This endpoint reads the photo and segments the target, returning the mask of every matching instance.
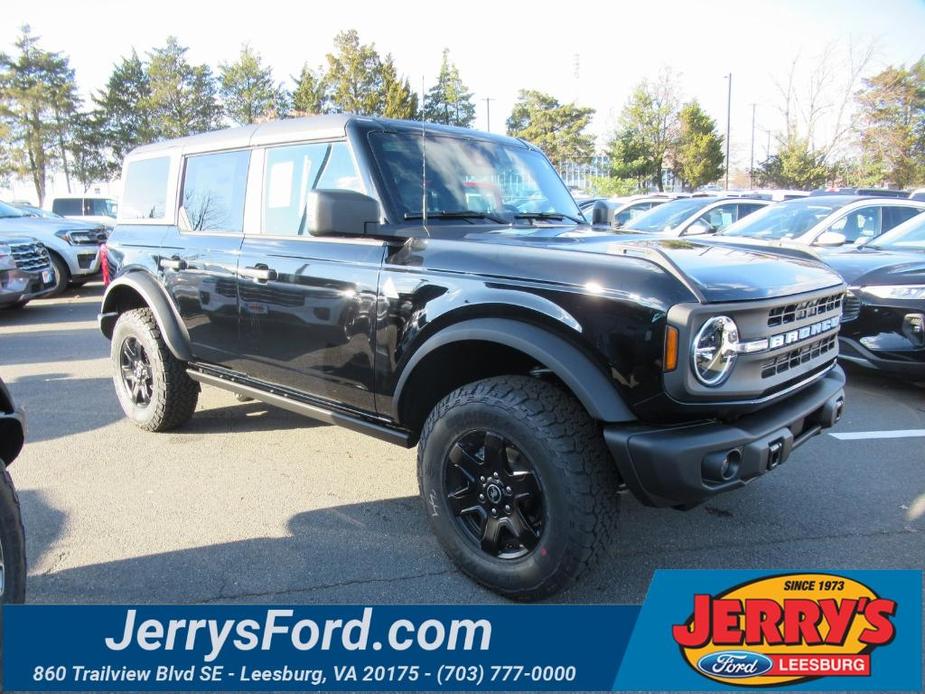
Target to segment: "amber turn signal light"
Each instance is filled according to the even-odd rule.
[[[665,342],[663,370],[667,372],[677,369],[678,355],[678,342],[679,336],[678,329],[672,326],[667,326],[665,336]]]

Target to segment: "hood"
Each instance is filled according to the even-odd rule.
[[[32,244],[40,242],[37,239],[12,233],[6,233],[0,232],[0,243],[5,244]]]
[[[95,224],[67,219],[55,219],[35,217],[11,217],[7,218],[0,218],[0,233],[16,233],[29,235],[54,233],[63,230],[84,230],[100,228],[100,224]]]
[[[849,286],[886,285],[925,284],[925,252],[913,251],[892,251],[861,248],[848,252],[825,254],[823,259],[840,274]]]
[[[538,244],[561,250],[611,255],[643,258],[656,264],[685,283],[706,302],[757,300],[808,292],[841,284],[840,277],[820,262],[806,258],[784,258],[776,254],[712,243],[674,238],[664,239],[647,238],[635,239],[627,235],[590,231],[585,227],[511,227],[473,232],[470,225],[466,239],[498,243]]]

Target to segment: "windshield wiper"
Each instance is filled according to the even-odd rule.
[[[550,220],[548,219],[561,220],[568,220],[577,224],[585,224],[587,223],[578,218],[567,214],[555,212],[520,212],[513,215],[514,218],[527,219]]]
[[[480,211],[470,210],[455,210],[451,211],[427,211],[426,218],[443,219],[462,219],[466,220],[475,219],[483,219],[502,224],[508,224],[509,222],[501,217]],[[425,215],[422,213],[404,213],[404,220],[424,219]]]

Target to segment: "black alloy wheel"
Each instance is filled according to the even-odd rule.
[[[143,346],[138,339],[133,336],[128,336],[122,343],[120,354],[120,362],[122,381],[126,391],[133,404],[139,407],[146,407],[150,404],[153,391],[153,372],[150,360]]]
[[[475,430],[462,435],[452,446],[446,458],[444,484],[448,505],[467,537],[489,555],[501,559],[519,559],[533,550],[541,539],[545,518],[544,498],[541,485],[533,466],[527,457],[519,448],[499,434],[491,431]]]

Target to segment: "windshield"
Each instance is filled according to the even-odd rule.
[[[16,208],[5,203],[0,202],[0,218],[16,218],[29,216],[28,214]]]
[[[765,239],[785,239],[799,237],[835,211],[842,207],[845,203],[821,203],[810,198],[788,201],[766,207],[748,216],[719,233],[723,236],[738,236]]]
[[[421,217],[424,197],[422,175],[426,168],[426,210],[430,220],[459,220],[462,213],[474,213],[463,217],[470,222],[499,222],[510,223],[528,218],[544,218],[554,221],[582,221],[582,215],[570,194],[543,154],[526,148],[481,140],[429,135],[424,138],[420,134],[408,132],[375,132],[370,134],[369,141],[391,199],[405,219]]]
[[[867,244],[863,247],[889,250],[925,250],[925,214],[921,214],[898,226]]]
[[[690,199],[676,200],[659,205],[651,210],[630,220],[626,228],[633,231],[654,232],[666,232],[672,230],[697,211],[711,204],[713,200],[709,198]]]

